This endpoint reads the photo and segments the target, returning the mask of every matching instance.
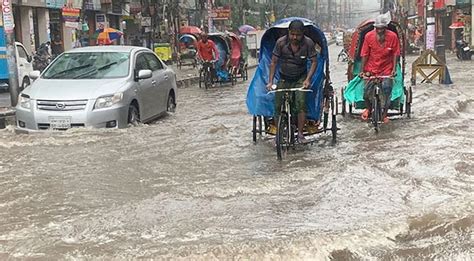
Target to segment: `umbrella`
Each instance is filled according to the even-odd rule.
[[[249,25],[243,25],[238,28],[238,29],[240,33],[245,34],[246,34],[251,31],[256,31],[256,30],[253,26]]]
[[[464,28],[464,23],[462,22],[452,22],[454,23],[450,25],[449,28],[452,29],[459,29]]]
[[[201,29],[195,26],[182,26],[180,29],[180,34],[191,34],[198,35],[202,33]]]
[[[111,44],[113,40],[120,39],[120,38],[123,34],[122,32],[116,29],[112,28],[103,28],[105,29],[100,29],[96,31],[96,37],[98,44]]]

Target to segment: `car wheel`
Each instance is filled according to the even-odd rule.
[[[19,93],[21,92],[30,85],[30,79],[27,77],[26,76],[23,80],[22,84],[20,88]]]
[[[172,112],[172,113],[176,111],[176,103],[175,98],[173,93],[170,93],[168,97],[167,106],[167,110],[168,112]]]
[[[139,111],[136,105],[134,104],[130,104],[128,114],[128,124],[130,124],[134,126],[137,126],[140,122],[139,115]]]

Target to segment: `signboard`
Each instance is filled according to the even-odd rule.
[[[46,7],[49,8],[60,9],[64,7],[66,3],[66,0],[46,0]]]
[[[11,0],[2,0],[2,8],[3,18],[4,28],[5,32],[10,33],[12,33],[14,30],[15,25],[14,24],[14,19],[12,9],[12,5],[10,1]]]
[[[435,18],[433,17],[428,17],[427,20],[426,40],[426,49],[435,50],[436,31]]]
[[[231,11],[230,7],[223,8],[221,7],[219,8],[210,10],[209,17],[210,17],[214,20],[229,20],[231,17]]]
[[[105,14],[96,14],[96,28],[99,29],[103,29],[107,27],[107,23]]]

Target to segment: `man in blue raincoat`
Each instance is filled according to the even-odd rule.
[[[272,60],[270,66],[269,80],[266,89],[271,90],[275,74],[277,64],[280,65],[280,78],[277,89],[304,88],[311,88],[310,83],[317,66],[317,53],[315,47],[315,43],[308,37],[304,36],[304,25],[302,21],[298,20],[294,20],[289,24],[288,34],[278,39],[272,54]],[[298,141],[303,143],[306,141],[303,134],[303,130],[306,118],[306,97],[305,92],[295,92],[294,106],[298,115]],[[283,93],[276,93],[275,98],[275,119],[279,117]],[[307,64],[308,58],[311,62],[311,66],[308,73]]]

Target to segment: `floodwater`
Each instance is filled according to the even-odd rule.
[[[423,84],[414,87],[413,117],[391,121],[377,134],[366,124],[356,119],[338,117],[340,128],[337,145],[331,146],[330,135],[323,135],[316,143],[289,152],[282,162],[278,162],[271,141],[263,139],[253,144],[251,132],[252,123],[245,106],[246,84],[205,90],[194,87],[179,90],[177,112],[153,123],[123,130],[74,130],[65,132],[28,135],[15,134],[11,127],[0,132],[0,259],[129,259],[140,258],[208,260],[213,259],[291,260],[296,259],[327,260],[472,260],[474,253],[474,171],[473,127],[474,113],[474,84],[469,80],[474,78],[473,62],[451,61],[451,74],[456,84],[449,86]],[[331,67],[336,88],[344,83],[345,64],[335,62]],[[331,47],[334,61],[340,47]]]

